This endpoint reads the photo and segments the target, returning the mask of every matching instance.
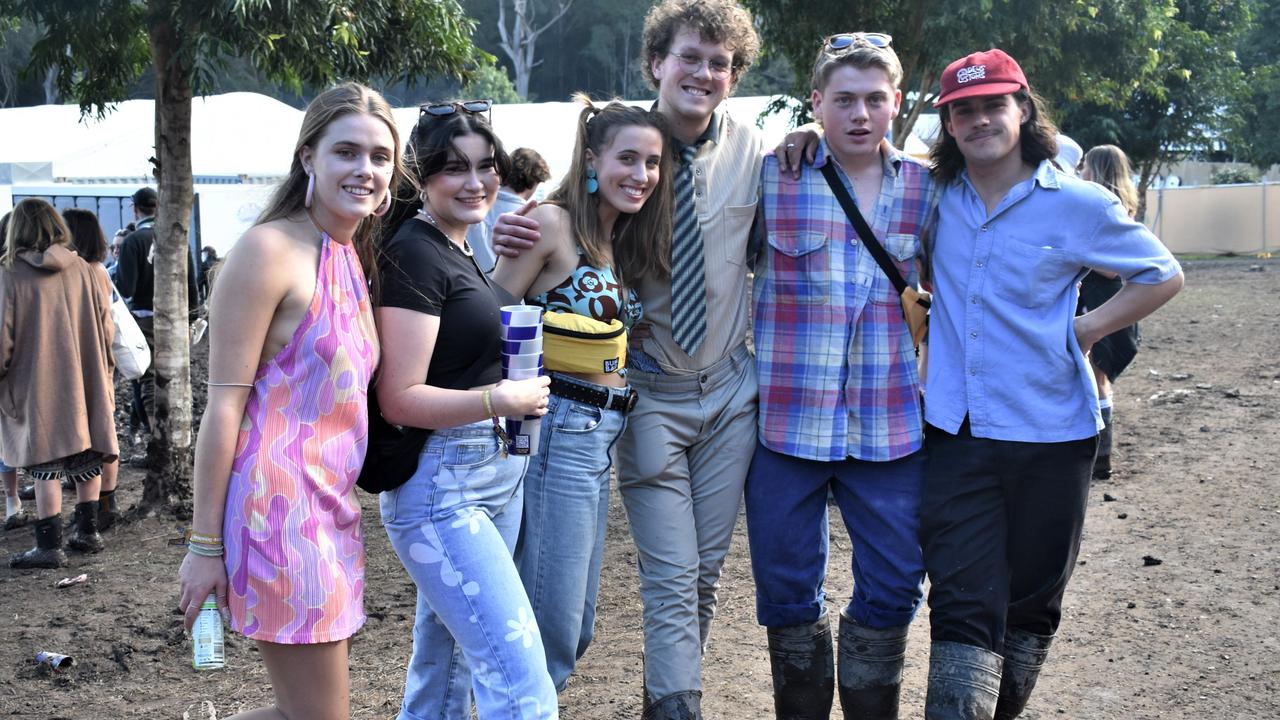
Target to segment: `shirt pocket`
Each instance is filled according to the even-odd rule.
[[[1068,271],[1066,254],[1062,249],[1044,245],[1037,245],[1032,241],[1005,236],[997,246],[991,281],[996,294],[1020,306],[1028,308],[1042,308],[1054,303],[1074,276],[1074,271]]]
[[[720,237],[711,254],[711,259],[738,267],[742,267],[746,264],[747,246],[752,224],[755,218],[756,202],[748,205],[736,206],[728,205],[723,208],[722,215],[716,223]]]
[[[769,252],[768,281],[774,300],[781,303],[804,304],[818,304],[827,302],[830,270],[830,253],[827,234],[818,232],[773,232],[768,235]]]

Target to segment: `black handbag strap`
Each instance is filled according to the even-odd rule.
[[[882,270],[891,282],[900,296],[908,286],[897,267],[893,263],[856,206],[848,191],[838,177],[834,161],[828,158],[821,171],[827,183],[860,237]]]

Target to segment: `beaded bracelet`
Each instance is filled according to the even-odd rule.
[[[199,556],[208,557],[222,557],[224,554],[224,547],[220,544],[215,546],[198,543],[188,543],[188,552]]]
[[[191,532],[188,537],[189,542],[201,543],[209,545],[221,545],[224,539],[222,536],[210,535],[206,535],[194,532]]]

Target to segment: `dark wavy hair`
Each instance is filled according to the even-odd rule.
[[[107,242],[97,217],[92,211],[81,208],[68,208],[63,210],[62,215],[71,233],[73,246],[79,256],[87,262],[94,263],[104,261],[107,255]]]
[[[511,153],[511,172],[503,178],[503,183],[514,192],[522,193],[550,179],[550,171],[544,158],[533,149],[521,147]]]
[[[511,171],[511,161],[502,144],[483,115],[460,110],[442,118],[422,111],[405,147],[404,163],[408,182],[402,184],[384,224],[384,242],[390,240],[402,224],[416,214],[423,206],[421,195],[429,178],[441,172],[452,157],[466,159],[455,144],[455,139],[468,134],[476,134],[486,139],[493,146],[495,169],[500,180],[504,180]]]
[[[1018,104],[1025,103],[1030,107],[1030,116],[1020,127],[1020,147],[1022,161],[1035,167],[1045,160],[1052,160],[1058,155],[1057,137],[1058,129],[1046,112],[1044,100],[1031,89],[1021,89],[1011,94]],[[950,114],[951,105],[949,103],[939,108],[940,127],[938,137],[930,149],[930,172],[933,178],[943,183],[948,183],[956,179],[965,166],[965,159],[954,138],[946,129]]]

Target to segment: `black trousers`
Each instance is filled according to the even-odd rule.
[[[971,644],[1001,654],[1007,626],[1042,635],[1054,635],[1060,621],[1062,596],[1077,559],[1097,438],[1058,443],[1027,443],[974,438],[966,420],[955,436],[930,425],[927,429],[928,453],[921,510],[921,543],[931,587],[929,599],[932,640]]]

